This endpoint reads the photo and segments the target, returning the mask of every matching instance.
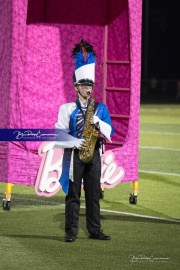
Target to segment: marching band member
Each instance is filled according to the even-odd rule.
[[[75,71],[73,77],[75,90],[77,94],[77,100],[74,102],[64,104],[59,108],[58,121],[55,126],[60,129],[68,130],[70,135],[76,138],[83,139],[77,148],[65,148],[62,167],[62,174],[59,181],[60,181],[62,188],[66,194],[65,203],[65,230],[66,234],[65,238],[65,242],[75,242],[78,231],[78,227],[82,181],[84,186],[86,209],[86,224],[87,230],[91,239],[108,240],[112,238],[108,235],[104,234],[101,228],[100,217],[100,205],[99,200],[100,188],[101,166],[100,149],[102,146],[102,140],[99,133],[103,134],[110,142],[114,131],[106,104],[94,102],[94,99],[92,95],[95,81],[95,69],[96,55],[91,44],[82,39],[80,43],[75,45],[73,49],[72,54],[75,60]]]

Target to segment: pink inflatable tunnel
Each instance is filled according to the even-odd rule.
[[[125,173],[121,182],[138,181],[138,147],[139,125],[140,93],[141,42],[142,0],[93,0],[89,1],[83,0],[16,0],[8,1],[0,0],[0,11],[1,15],[0,34],[1,38],[0,49],[0,93],[1,97],[0,116],[0,128],[54,128],[57,118],[59,106],[63,103],[75,100],[72,77],[74,64],[71,55],[72,48],[82,38],[92,43],[97,54],[96,75],[96,82],[94,92],[95,100],[106,103],[110,112],[115,131],[112,144],[108,143],[105,149],[113,152],[116,163],[124,169]],[[34,186],[42,158],[38,154],[39,142],[0,142],[0,182],[21,184]]]

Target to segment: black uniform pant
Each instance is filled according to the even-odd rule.
[[[101,167],[101,163],[100,158],[99,149],[95,149],[95,150],[91,163],[84,163],[80,161],[77,148],[74,152],[74,160],[73,164],[74,176],[74,181],[69,180],[69,191],[66,197],[65,202],[65,213],[66,217],[65,226],[66,233],[71,233],[76,235],[78,231],[78,226],[80,205],[80,201],[82,182],[83,178],[84,192],[85,190],[86,214],[86,223],[87,229],[90,234],[93,233],[101,228],[100,221],[100,206],[99,199],[100,187]]]

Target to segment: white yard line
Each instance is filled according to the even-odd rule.
[[[101,209],[100,208],[101,212],[113,213],[121,215],[131,216],[143,218],[150,219],[166,221],[177,223],[180,223],[180,220],[177,219],[163,218],[158,217],[154,216],[142,215],[129,212],[115,211],[113,210]],[[44,203],[47,205],[52,205],[65,207],[65,204],[61,204],[57,202],[48,201],[40,199],[41,200],[28,198],[18,197],[20,198],[16,197],[14,198],[21,201],[29,201],[39,203],[37,202]],[[82,209],[84,209],[87,207],[81,206]]]
[[[154,134],[170,135],[175,136],[180,136],[180,133],[169,132],[165,132],[151,131],[140,131],[140,133]]]
[[[100,210],[103,212],[107,212],[112,213],[121,214],[129,216],[141,217],[142,218],[152,219],[161,220],[173,222],[180,223],[180,220],[166,218],[162,218],[153,216],[143,215],[132,213],[127,212],[115,211],[103,209]]]
[[[180,177],[180,174],[171,173],[159,172],[153,171],[139,170],[139,172],[152,174],[156,174],[165,175],[176,176]]]
[[[163,150],[167,151],[165,150],[170,151],[180,151],[180,149],[179,148],[175,149],[177,148],[166,148],[155,146],[139,146],[140,149],[152,149],[159,150]]]

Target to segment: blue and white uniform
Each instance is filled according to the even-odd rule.
[[[70,102],[72,103],[67,103],[62,105],[59,110],[58,119],[58,121],[55,126],[56,128],[69,130],[69,134],[77,138],[82,138],[82,134],[84,126],[84,118],[81,111],[77,106],[76,102]],[[114,131],[106,105],[102,103],[98,103],[98,105],[95,111],[94,116],[94,123],[95,123],[99,122],[100,130],[109,141],[111,139],[109,138],[113,135]],[[85,114],[87,107],[82,104],[80,100],[79,100],[81,108],[84,113]]]
[[[81,187],[83,178],[83,183],[84,187],[86,204],[86,222],[88,231],[90,234],[101,228],[100,219],[100,209],[99,198],[100,188],[101,166],[100,152],[98,143],[96,145],[93,157],[90,163],[85,163],[80,160],[78,154],[78,147],[69,148],[73,145],[65,147],[62,168],[62,174],[59,180],[63,190],[66,194],[65,206],[66,219],[65,228],[67,233],[77,234],[78,226],[80,203]],[[67,103],[60,106],[58,117],[58,121],[54,127],[65,130],[78,141],[82,141],[82,136],[85,120],[85,113],[90,102],[89,100],[86,106],[83,105],[79,99],[75,102]],[[100,132],[109,140],[114,131],[106,105],[102,103],[98,103],[95,109],[93,121],[95,125],[97,122],[99,125]]]
[[[85,115],[87,109],[87,105],[90,105],[90,100],[85,107],[79,99],[75,102],[67,103],[60,106],[58,117],[58,121],[55,125],[55,127],[61,129],[66,130],[69,134],[78,139],[82,139],[82,135],[85,121],[82,111]],[[97,107],[94,114],[94,123],[99,123],[100,130],[105,137],[110,141],[111,141],[110,137],[113,135],[114,131],[108,111],[106,105],[102,103],[98,103]],[[65,154],[62,174],[60,180],[63,191],[67,194],[68,190],[68,180],[74,181],[73,164],[73,151],[71,157],[70,150],[68,155],[66,150]],[[71,148],[73,145],[64,145],[65,148]],[[81,109],[76,105],[78,101]],[[75,142],[74,146],[79,144]]]

